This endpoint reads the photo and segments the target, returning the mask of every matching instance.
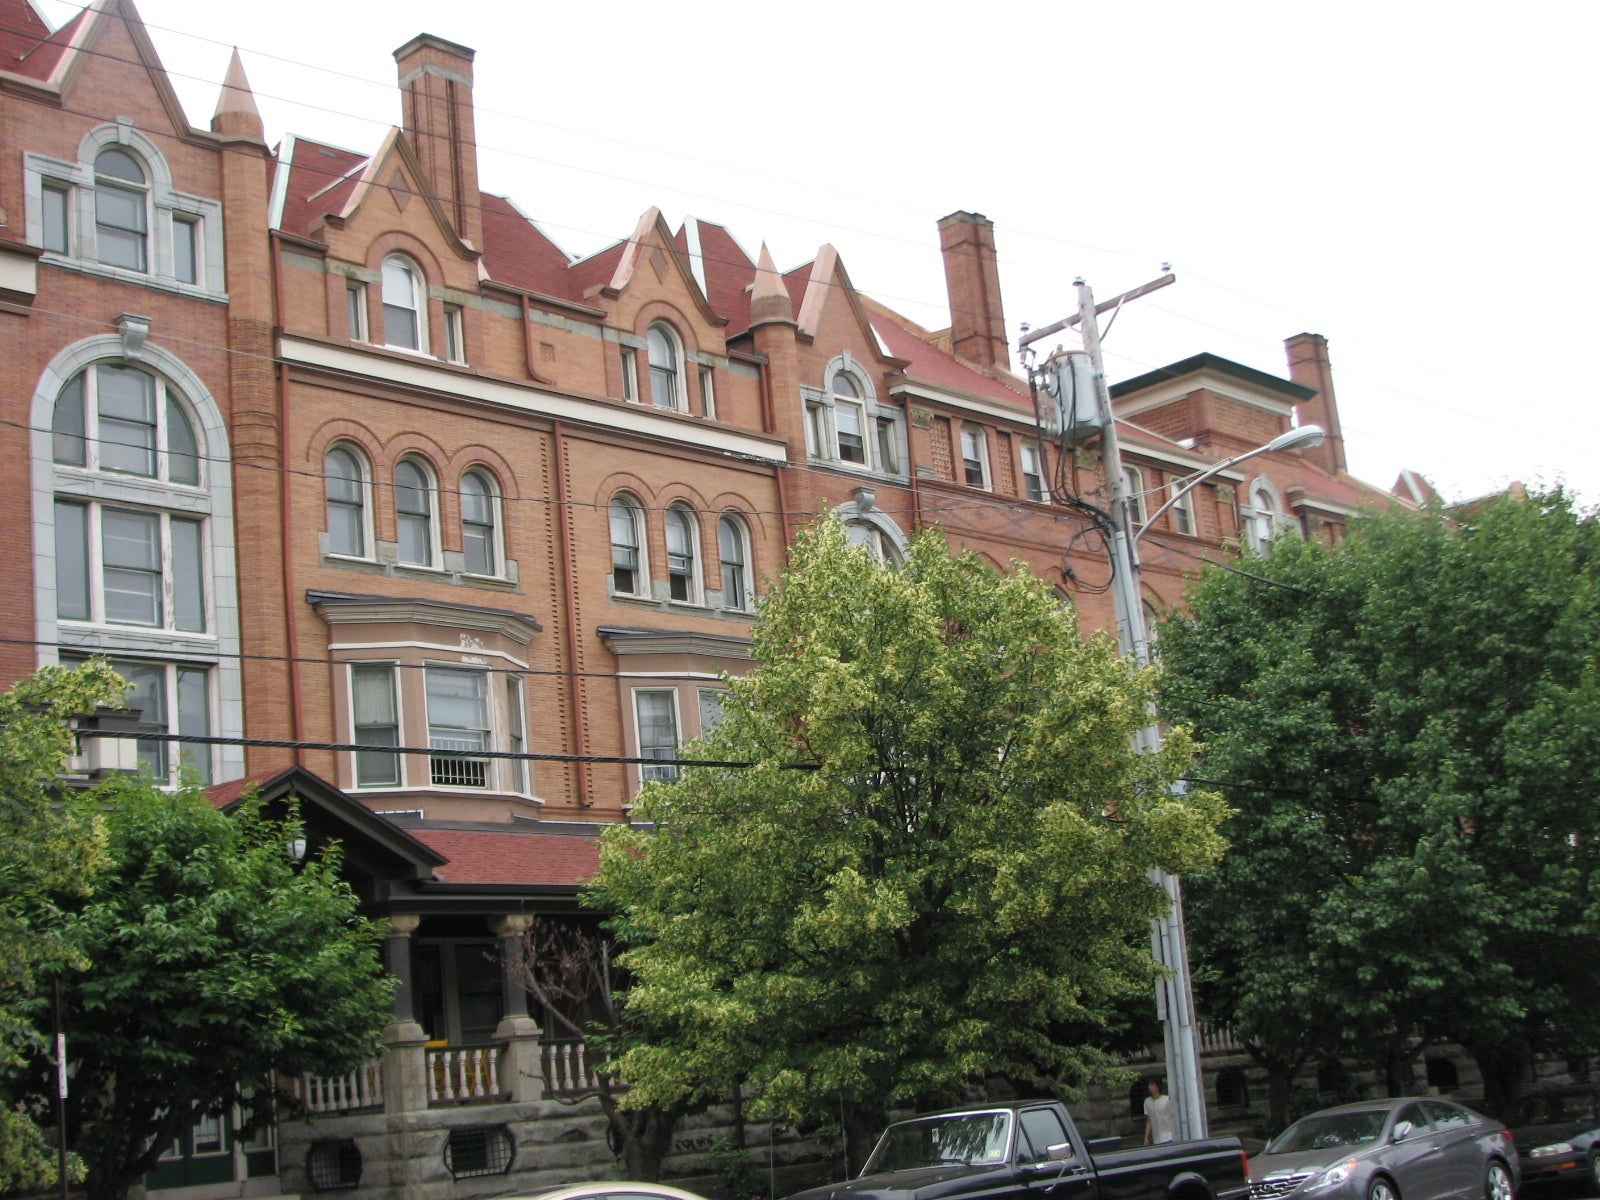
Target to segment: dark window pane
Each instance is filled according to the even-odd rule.
[[[206,612],[202,558],[201,527],[200,522],[172,517],[170,524],[175,629],[202,633],[206,627]]]
[[[181,406],[169,397],[166,406],[166,435],[168,454],[168,478],[174,482],[189,484],[199,484],[199,459],[198,448],[192,427]]]
[[[174,270],[176,278],[180,281],[188,283],[197,283],[197,263],[198,251],[197,238],[198,228],[195,221],[180,219],[175,219],[173,223],[174,247]]]
[[[80,466],[86,465],[84,377],[81,373],[72,379],[63,389],[56,403],[53,421],[53,455],[55,463]]]
[[[210,736],[209,708],[206,670],[193,668],[179,668],[177,672],[178,733],[192,736]],[[202,743],[197,745],[180,746],[182,766],[196,772],[202,784],[210,784],[212,749],[209,744]]]
[[[48,183],[42,189],[43,249],[59,253],[67,253],[69,249],[68,235],[69,223],[69,190],[63,185]]]
[[[57,501],[55,507],[57,618],[87,620],[90,616],[88,537],[88,509],[82,505]]]

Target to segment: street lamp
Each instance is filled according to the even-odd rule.
[[[1102,441],[1102,460],[1111,495],[1111,547],[1113,601],[1120,649],[1143,667],[1150,662],[1150,647],[1140,591],[1137,543],[1144,530],[1199,484],[1238,463],[1261,454],[1313,446],[1323,441],[1323,430],[1311,425],[1288,431],[1261,446],[1217,463],[1182,480],[1169,499],[1137,530],[1132,519],[1132,498],[1124,470],[1104,369],[1098,314],[1173,281],[1170,274],[1097,307],[1090,286],[1081,277],[1076,282],[1080,309],[1076,316],[1024,335],[1022,347],[1071,324],[1079,324],[1092,369],[1095,412]],[[1179,879],[1159,868],[1150,877],[1169,899],[1164,913],[1152,924],[1152,955],[1166,970],[1158,989],[1157,1008],[1163,1027],[1169,1093],[1175,1102],[1178,1137],[1191,1140],[1206,1136],[1206,1114],[1200,1078],[1199,1050]],[[1153,701],[1145,724],[1134,737],[1135,748],[1141,752],[1160,748],[1162,737]]]
[[[1325,439],[1324,429],[1315,425],[1305,425],[1285,432],[1263,445],[1210,466],[1179,481],[1169,498],[1147,518],[1143,525],[1131,535],[1135,547],[1140,538],[1156,521],[1200,484],[1239,463],[1261,454],[1297,449],[1309,449],[1320,445]]]

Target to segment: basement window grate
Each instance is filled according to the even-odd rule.
[[[359,1185],[362,1172],[362,1159],[359,1149],[352,1139],[331,1139],[313,1142],[308,1149],[306,1160],[306,1175],[312,1189],[317,1192],[355,1189]]]
[[[508,1174],[515,1158],[515,1143],[506,1125],[492,1125],[460,1128],[450,1131],[444,1154],[445,1165],[454,1179]]]

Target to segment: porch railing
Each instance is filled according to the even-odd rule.
[[[320,1076],[305,1074],[289,1081],[289,1091],[313,1113],[326,1114],[381,1108],[384,1104],[381,1071],[382,1058],[371,1060],[349,1074],[337,1076]]]
[[[598,1090],[599,1079],[595,1068],[597,1064],[591,1060],[589,1046],[580,1039],[546,1039],[540,1043],[541,1066],[548,1094],[555,1096],[571,1096],[591,1093]]]
[[[1228,1052],[1241,1051],[1245,1048],[1238,1038],[1232,1025],[1227,1023],[1207,1022],[1202,1021],[1199,1025],[1199,1042],[1201,1051]]]
[[[501,1048],[498,1044],[484,1046],[428,1048],[426,1078],[429,1104],[445,1104],[496,1101],[506,1098],[500,1086],[499,1069]]]

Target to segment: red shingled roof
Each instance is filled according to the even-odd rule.
[[[340,212],[360,176],[352,174],[367,161],[366,156],[303,138],[295,138],[280,228],[288,232],[303,235],[309,233],[315,220],[323,215]]]
[[[88,8],[80,11],[58,31],[52,32],[27,0],[0,0],[0,69],[41,80],[48,79],[80,25],[87,18]]]
[[[451,884],[509,884],[577,886],[592,877],[598,868],[598,846],[594,838],[520,830],[495,831],[420,828],[408,830],[414,838],[450,860],[435,870],[436,879]]]
[[[581,294],[573,294],[573,281],[569,272],[570,258],[506,198],[485,193],[482,197],[483,247],[484,262],[491,278],[500,283],[544,295],[572,300],[581,299]]]
[[[281,769],[261,772],[235,780],[214,785],[206,789],[206,795],[215,808],[223,809],[240,799],[251,788],[262,785],[282,772]]]
[[[723,225],[697,220],[700,245],[701,267],[705,281],[706,296],[713,310],[728,321],[724,335],[731,339],[749,328],[751,289],[755,274],[755,264]],[[686,227],[680,227],[675,237],[676,244],[687,253],[689,249]]]
[[[575,297],[581,300],[588,289],[609,284],[628,243],[625,239],[573,264],[568,268],[568,286]]]
[[[1001,380],[982,372],[932,344],[926,331],[919,331],[911,322],[881,305],[868,301],[873,327],[893,355],[908,362],[906,373],[908,378],[973,396],[981,397],[1032,413],[1032,403],[1021,383],[1009,386]]]

